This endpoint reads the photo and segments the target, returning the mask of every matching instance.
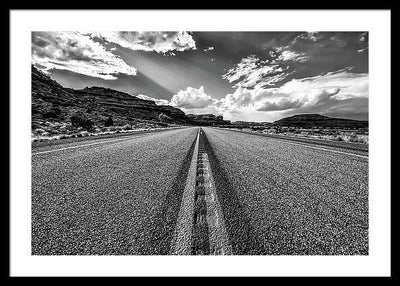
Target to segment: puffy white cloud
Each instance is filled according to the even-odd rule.
[[[352,73],[350,68],[337,71],[301,79],[293,79],[279,87],[253,88],[239,87],[231,94],[227,94],[223,99],[217,99],[205,93],[203,86],[198,89],[189,87],[185,90],[181,90],[173,96],[169,104],[182,109],[186,113],[200,114],[209,113],[224,115],[224,119],[235,121],[239,120],[254,121],[273,121],[283,117],[301,113],[319,113],[331,116],[347,116],[352,113],[352,107],[360,113],[368,113],[368,74]]]
[[[322,103],[323,103],[339,92],[341,90],[338,88],[325,88],[321,87],[321,88],[314,90],[309,91],[309,93],[283,93],[282,90],[277,90],[277,95],[271,99],[267,99],[260,108],[256,110],[263,111],[269,111],[284,110],[303,107],[315,107]]]
[[[271,88],[255,90],[243,90],[235,95],[236,101],[234,102],[236,110],[243,97],[249,102],[242,112],[247,113],[258,111],[264,111],[268,120],[274,120],[280,116],[282,116],[282,112],[289,114],[306,113],[311,111],[326,114],[337,106],[346,101],[347,103],[347,110],[350,110],[354,104],[360,105],[360,102],[367,106],[368,102],[368,75],[352,73],[347,69],[313,77],[298,79],[294,79],[277,88]]]
[[[191,87],[187,87],[187,89],[178,91],[171,99],[170,104],[175,107],[187,109],[187,110],[192,109],[202,109],[217,103],[217,100],[213,99],[210,95],[206,94],[203,85],[198,89]]]
[[[274,102],[266,101],[261,107],[257,108],[257,111],[273,111],[290,109],[302,106],[298,99],[293,101],[285,98],[281,98]]]
[[[135,96],[141,99],[152,101],[154,101],[156,105],[169,105],[169,101],[165,99],[157,99],[143,94],[139,94]]]
[[[329,115],[347,115],[351,114],[352,108],[363,112],[367,112],[368,100],[368,74],[358,74],[349,72],[352,69],[345,69],[320,75],[301,79],[293,79],[279,87],[255,88],[238,87],[233,94],[228,94],[223,98],[219,100],[207,96],[207,104],[204,104],[204,108],[208,111],[212,110],[214,114],[222,114],[225,119],[232,120],[267,121],[274,121],[284,116],[288,116],[300,113],[307,113],[311,112]]]
[[[99,43],[94,41],[88,36],[79,32],[59,32],[32,32],[32,63],[38,68],[47,73],[51,69],[69,70],[69,71],[85,75],[110,80],[116,79],[115,75],[119,74],[136,75],[137,70],[127,64],[119,57],[108,51]]]
[[[214,50],[214,47],[211,46],[204,49],[205,52],[209,51]]]
[[[122,31],[118,32],[110,31],[108,32],[92,32],[89,34],[93,37],[99,37],[107,41],[132,50],[153,51],[164,54],[173,51],[183,51],[192,49],[195,50],[196,48],[195,42],[190,33],[182,31],[178,32],[163,32],[157,31],[153,32],[147,31],[142,32]],[[174,55],[173,53],[169,53],[169,55]]]
[[[341,100],[352,97],[368,97],[368,74],[362,73],[350,73],[351,69],[348,68],[312,77],[300,79],[293,79],[285,84],[279,89],[281,93],[296,95],[300,97],[304,97],[322,89],[340,89],[339,93],[335,94],[335,98]]]

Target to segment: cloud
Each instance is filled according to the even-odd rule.
[[[277,83],[285,79],[289,75],[287,66],[284,67],[278,64],[272,62],[272,63],[268,60],[262,61],[254,55],[249,56],[241,59],[241,61],[232,68],[222,75],[222,78],[226,80],[230,83],[235,83],[232,87],[239,88],[258,89],[267,86],[273,86]]]
[[[283,98],[282,98],[275,102],[271,102],[267,101],[261,107],[257,108],[257,111],[273,111],[290,109],[298,107],[302,106],[301,105],[300,101],[298,100],[291,101],[287,99]]]
[[[336,95],[341,90],[338,88],[325,88],[321,87],[321,88],[309,91],[309,93],[283,93],[280,88],[277,92],[278,94],[275,98],[266,100],[261,107],[257,108],[258,111],[268,111],[287,110],[297,108],[301,108],[310,107],[314,108],[322,104],[327,101],[330,101],[332,96]]]
[[[222,77],[222,78],[226,80],[230,83],[237,81],[240,79],[247,77],[250,73],[257,69],[258,65],[256,64],[261,60],[254,55],[250,55],[250,56],[241,59],[241,60],[235,67],[228,70]]]
[[[361,36],[360,34],[358,38],[360,42],[363,42],[368,41],[368,32],[365,32],[361,34]]]
[[[368,97],[368,74],[362,73],[352,73],[350,68],[346,68],[334,72],[330,72],[317,76],[300,79],[294,79],[279,88],[279,92],[285,94],[295,95],[299,97],[310,97],[322,90],[341,90],[334,97],[340,100],[352,97]]]
[[[293,79],[278,87],[253,88],[239,87],[232,93],[227,95],[223,98],[217,99],[206,93],[204,87],[197,88],[189,87],[174,94],[168,104],[181,109],[186,113],[199,114],[211,113],[217,115],[223,115],[225,119],[235,121],[239,120],[252,121],[274,121],[283,117],[303,113],[318,113],[330,116],[364,119],[368,112],[368,74],[351,72],[351,67],[339,70],[301,79]],[[150,99],[146,95],[142,99]],[[163,104],[167,104],[166,99]]]
[[[347,117],[364,116],[368,113],[368,74],[360,73],[352,73],[351,68],[347,68],[311,77],[300,79],[292,79],[279,87],[253,88],[238,87],[232,94],[228,94],[223,98],[219,100],[207,97],[207,104],[204,105],[208,111],[215,110],[214,114],[222,114],[225,119],[232,120],[269,121],[273,121],[283,117],[301,113],[318,113],[333,116]],[[352,116],[355,109],[361,114]]]
[[[311,57],[302,52],[297,52],[290,49],[289,46],[281,46],[283,47],[278,47],[271,50],[266,55],[267,59],[262,60],[258,57],[254,55],[250,55],[244,58],[232,68],[226,71],[221,77],[230,83],[234,83],[233,88],[239,88],[258,89],[268,87],[273,87],[281,83],[290,75],[294,74],[295,72],[293,63],[297,62],[302,63],[311,60]]]
[[[334,62],[340,61],[340,56],[344,53],[354,52],[355,53],[360,49],[365,49],[368,45],[368,32],[307,32],[299,35],[290,42],[287,47],[298,52],[303,52],[307,51],[308,55],[316,58],[316,60],[320,59],[324,60],[326,57],[330,57]]]
[[[202,109],[217,103],[217,100],[212,98],[211,96],[206,94],[203,85],[198,89],[191,87],[187,87],[186,90],[181,90],[174,94],[171,99],[170,104],[171,105],[178,108],[183,108],[188,110],[191,109]]]
[[[144,100],[154,101],[156,105],[169,105],[169,101],[165,99],[157,99],[143,94],[139,94],[135,96],[137,97]]]
[[[301,62],[305,62],[311,59],[310,58],[310,57],[305,55],[305,53],[298,53],[293,51],[287,50],[285,50],[281,52],[281,54],[275,59],[278,61],[288,61]]]
[[[299,35],[294,39],[292,43],[294,43],[298,41],[307,41],[316,42],[320,40],[321,38],[321,34],[318,32],[306,32]]]
[[[136,75],[137,70],[127,64],[119,57],[108,51],[99,43],[95,42],[88,36],[78,32],[32,32],[32,63],[42,71],[47,72],[52,69],[67,70],[84,75],[110,80],[116,79],[116,74]]]
[[[354,104],[362,102],[366,107],[368,104],[368,75],[351,73],[349,69],[345,69],[312,77],[300,79],[294,79],[277,88],[260,89],[256,91],[242,90],[242,92],[237,92],[235,104],[234,108],[238,109],[238,104],[244,98],[249,98],[249,92],[251,101],[241,111],[245,113],[251,113],[257,111],[261,111],[265,112],[265,117],[274,120],[284,115],[291,115],[301,113],[317,112],[328,115],[333,110],[338,113],[336,106],[342,106],[345,101],[347,104],[347,116],[351,116],[351,112],[352,108],[357,109]]]
[[[133,50],[152,51],[164,54],[175,51],[196,50],[195,42],[190,33],[182,31],[178,32],[151,32],[147,31],[143,32],[130,32],[126,31],[116,32],[111,31],[109,32],[92,32],[89,34],[93,37],[98,37],[111,43],[113,43],[125,48]],[[176,55],[171,53],[168,55]]]
[[[210,47],[205,48],[203,51],[207,52],[208,51],[214,50],[214,47],[210,46]]]

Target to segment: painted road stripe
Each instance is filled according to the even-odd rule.
[[[190,165],[185,187],[179,212],[177,222],[171,244],[170,254],[175,255],[191,255],[192,237],[192,233],[194,210],[195,189],[196,181],[196,174],[199,140],[199,136],[200,128],[196,138],[195,147],[193,153],[192,160]]]
[[[295,145],[310,148],[320,150],[331,152],[348,155],[355,156],[363,158],[367,158],[368,159],[370,157],[363,155],[357,154],[345,152],[339,151],[337,150],[324,148],[316,147],[304,144],[300,144],[296,143],[288,142],[286,140],[282,139],[283,140],[278,139],[276,140],[282,141],[286,141],[284,142],[288,144]]]
[[[204,148],[204,143],[200,136],[204,136],[203,131],[200,129],[197,135],[195,147],[183,195],[177,223],[171,245],[170,254],[175,255],[229,255],[233,254],[232,247],[229,242],[228,234],[225,225],[222,210],[217,197],[215,185],[207,152]]]
[[[121,141],[126,141],[131,139],[133,138],[125,138],[121,139],[111,140],[99,142],[87,144],[77,145],[69,147],[62,148],[51,150],[44,151],[33,153],[32,152],[32,156],[35,155],[50,153],[60,151],[71,149],[73,149],[83,147],[96,145],[110,143]],[[138,138],[140,137],[136,137],[134,138]]]

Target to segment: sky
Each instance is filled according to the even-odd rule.
[[[368,120],[368,32],[226,32],[194,32],[180,31],[176,32],[86,31],[50,31],[48,32],[32,32],[32,64],[66,87],[77,89],[94,86],[108,87],[148,100],[152,100],[161,105],[170,105],[181,109],[187,114],[201,114],[210,113],[223,116],[225,120],[239,121],[272,122],[281,118],[298,114],[313,113],[334,117],[364,120]]]

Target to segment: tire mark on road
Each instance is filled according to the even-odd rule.
[[[183,191],[182,201],[174,234],[173,239],[171,243],[170,254],[173,255],[190,255],[192,250],[192,240],[193,222],[192,220],[194,213],[195,193],[196,183],[197,161],[199,142],[199,130],[196,137],[195,145],[189,170],[188,175],[186,180],[186,184],[184,192]]]
[[[225,224],[232,250],[232,254],[237,255],[262,255],[267,254],[265,249],[261,245],[257,236],[250,224],[250,220],[242,207],[237,194],[231,184],[225,171],[222,167],[207,137],[207,133],[204,133],[204,146],[208,155],[212,173],[214,174],[214,179],[217,195],[221,206]]]
[[[142,248],[141,253],[145,255],[165,255],[169,254],[171,243],[178,218],[180,208],[187,177],[196,142],[196,138],[195,138],[179,169],[178,173],[161,206],[160,211],[156,217],[151,227],[151,232],[150,247],[144,246]]]

